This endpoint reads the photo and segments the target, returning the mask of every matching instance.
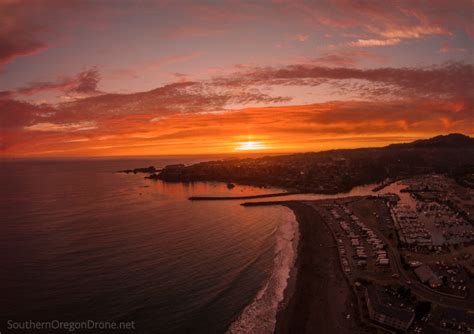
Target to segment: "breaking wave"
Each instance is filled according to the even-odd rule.
[[[275,252],[274,262],[272,272],[270,276],[251,303],[245,308],[237,320],[232,323],[227,331],[228,334],[251,333],[257,333],[262,334],[274,332],[279,305],[284,301],[285,292],[296,257],[298,240],[298,227],[296,219],[292,211],[287,208],[282,220],[278,223],[278,229],[276,233]]]

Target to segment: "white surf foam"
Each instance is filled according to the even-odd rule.
[[[274,332],[279,304],[284,300],[284,293],[287,286],[291,270],[293,268],[296,257],[298,238],[298,227],[296,219],[292,211],[284,207],[285,213],[279,223],[276,238],[274,263],[272,273],[267,281],[257,294],[253,301],[245,308],[239,317],[229,328],[227,334],[255,333],[264,334]]]

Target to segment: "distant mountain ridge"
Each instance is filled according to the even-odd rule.
[[[468,147],[473,148],[474,146],[474,138],[468,136],[463,134],[457,133],[452,134],[444,135],[437,136],[432,138],[419,140],[410,143],[398,144],[394,144],[387,146],[394,148],[406,147],[431,148],[464,148]]]

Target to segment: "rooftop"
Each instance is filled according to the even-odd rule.
[[[404,304],[404,301],[384,291],[382,287],[372,284],[367,286],[367,291],[368,297],[374,310],[378,313],[407,322],[411,321],[414,316],[414,312],[400,306]]]

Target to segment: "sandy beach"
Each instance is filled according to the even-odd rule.
[[[300,234],[299,246],[296,264],[296,275],[290,280],[286,293],[286,300],[278,314],[275,333],[356,333],[358,330],[354,320],[353,309],[351,305],[353,298],[347,282],[340,267],[338,255],[336,251],[336,244],[329,230],[322,219],[312,207],[301,202],[287,202],[283,204],[294,211],[299,224]]]

